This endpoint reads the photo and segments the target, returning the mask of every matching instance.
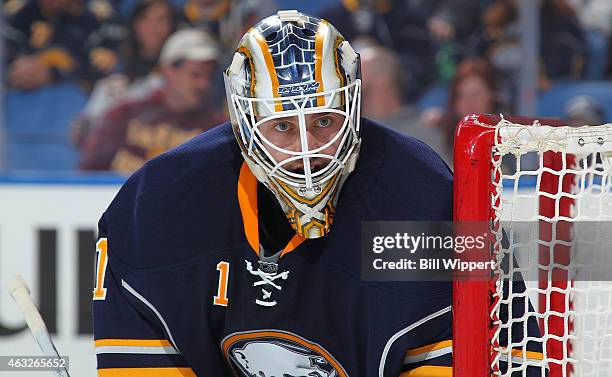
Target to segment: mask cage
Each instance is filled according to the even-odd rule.
[[[233,124],[238,130],[237,134],[244,152],[266,171],[267,175],[295,188],[305,188],[308,192],[316,185],[321,185],[331,179],[345,167],[359,140],[360,124],[360,80],[356,80],[349,85],[324,92],[272,98],[255,98],[229,92]],[[263,135],[260,129],[261,125],[272,120],[288,117],[298,117],[301,150],[294,151],[283,148],[275,144]],[[311,150],[309,148],[307,127],[305,119],[306,114],[335,113],[343,116],[343,124],[335,135],[323,145]],[[297,160],[303,160],[304,174],[288,170],[282,166]],[[325,159],[329,161],[323,168],[314,172],[309,166],[312,158]],[[285,159],[278,161],[271,155],[270,149],[288,155]],[[333,155],[321,152],[340,141]],[[237,87],[230,84],[229,88],[236,89]],[[258,114],[269,114],[264,116]]]

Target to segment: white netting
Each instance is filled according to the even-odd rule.
[[[612,158],[612,125],[581,127],[549,127],[535,123],[531,125],[517,125],[503,119],[496,127],[495,142],[492,155],[492,226],[497,239],[495,249],[498,265],[496,280],[492,285],[493,297],[491,316],[493,326],[491,364],[494,375],[505,376],[581,376],[612,376],[612,248],[612,223],[606,224],[601,222],[612,221],[612,180],[610,163]],[[539,324],[541,336],[527,336],[529,321]],[[524,279],[527,287],[512,281],[512,277]],[[530,303],[536,308],[529,311],[521,310]]]

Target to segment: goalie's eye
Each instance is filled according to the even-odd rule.
[[[291,127],[289,123],[283,122],[278,122],[274,127],[275,130],[280,132],[284,132],[289,131]]]
[[[322,118],[318,118],[315,123],[317,127],[325,128],[331,125],[332,121],[333,120],[329,117],[320,117]]]

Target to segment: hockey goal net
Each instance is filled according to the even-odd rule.
[[[557,120],[473,115],[465,118],[458,126],[455,137],[454,172],[455,176],[454,221],[487,221],[495,239],[491,247],[491,256],[498,264],[489,281],[454,281],[453,286],[453,356],[455,377],[506,376],[612,376],[612,284],[606,276],[611,276],[610,255],[600,255],[607,250],[612,255],[612,233],[597,225],[612,220],[612,125],[567,127]],[[530,236],[515,234],[513,227],[521,222],[535,224],[536,231]],[[528,302],[532,309],[517,313],[512,307],[518,302]],[[538,324],[539,333],[528,333],[527,321]],[[581,259],[574,256],[574,247],[581,242]],[[509,257],[517,262],[502,267],[502,260]],[[539,346],[539,352],[533,352],[528,343]],[[517,277],[525,283],[512,285]],[[588,276],[598,267],[599,273]]]

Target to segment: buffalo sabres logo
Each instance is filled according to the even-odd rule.
[[[236,333],[225,338],[222,344],[224,354],[237,376],[242,377],[344,377],[348,376],[346,372],[342,367],[327,351],[317,344],[308,341],[294,334],[288,332],[268,330],[254,332]]]

